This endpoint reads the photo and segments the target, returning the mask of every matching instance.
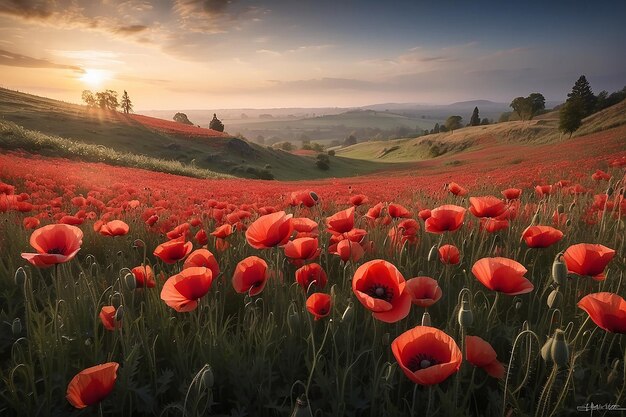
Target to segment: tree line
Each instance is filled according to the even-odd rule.
[[[118,92],[108,89],[100,92],[93,92],[89,90],[84,90],[82,93],[82,101],[88,106],[94,108],[98,108],[106,110],[116,111],[120,107],[124,113],[128,114],[133,111],[133,107],[132,102],[126,90],[124,90],[124,94],[122,95],[121,100],[118,100]]]

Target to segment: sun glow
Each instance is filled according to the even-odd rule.
[[[84,73],[79,79],[84,83],[91,87],[99,87],[106,79],[110,78],[108,72],[104,70],[92,69],[85,69]]]

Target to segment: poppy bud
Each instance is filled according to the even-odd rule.
[[[549,337],[541,349],[540,353],[545,362],[548,364],[552,362],[551,352],[551,348],[554,341],[552,337]]]
[[[551,355],[552,359],[557,366],[558,367],[564,367],[568,364],[569,360],[569,348],[565,339],[565,334],[561,329],[557,329],[554,336],[554,340],[551,347]]]
[[[119,321],[118,322],[122,320],[124,315],[124,306],[122,305],[120,305],[116,310],[114,318],[115,318],[115,321]]]
[[[428,256],[428,262],[432,262],[433,260],[437,259],[438,254],[437,245],[433,245],[430,250]]]
[[[567,227],[570,227],[572,222],[571,223],[571,219],[567,219],[565,223],[566,228]]]
[[[552,278],[554,282],[558,285],[564,285],[568,272],[567,266],[561,259],[563,254],[559,254],[555,259],[552,266]]]
[[[613,187],[608,187],[606,192],[607,196],[612,196],[612,195],[614,191]]]
[[[569,206],[568,211],[571,212],[576,206],[576,202],[572,202]]]
[[[118,292],[116,292],[112,294],[110,298],[110,304],[116,308],[116,309],[120,306],[122,302],[122,298],[120,293]]]
[[[296,401],[296,403],[290,417],[312,417],[313,415],[309,405],[305,394],[302,394]]]
[[[144,241],[140,239],[135,239],[133,243],[133,247],[138,248],[143,248],[145,245]]]
[[[563,204],[558,204],[557,207],[557,212],[560,214],[564,213],[564,208]]]
[[[520,310],[522,306],[522,300],[518,299],[517,301],[516,299],[515,308],[516,310]]]
[[[121,251],[118,251],[117,254],[118,257],[121,257],[125,254]]]
[[[351,322],[354,315],[354,312],[352,303],[349,303],[344,312],[341,318],[341,323],[347,322]]]
[[[549,308],[557,308],[561,305],[563,298],[563,297],[561,293],[558,289],[554,289],[549,295],[547,299],[547,304]]]
[[[90,337],[86,338],[84,342],[85,346],[91,346],[92,344],[92,339],[93,338]]]
[[[430,315],[428,312],[424,312],[422,316],[421,325],[424,326],[431,326],[431,322]]]
[[[26,272],[23,267],[19,267],[16,271],[14,277],[15,284],[20,287],[22,287],[23,286],[25,282],[27,277]]]
[[[319,200],[319,196],[314,192],[310,192],[310,196],[313,200],[317,202]]]
[[[210,365],[206,364],[203,368],[203,370],[201,376],[201,381],[204,386],[208,388],[212,388],[214,384],[214,375],[212,369]]]
[[[133,290],[137,287],[137,283],[136,279],[133,274],[129,273],[127,273],[124,278],[125,283],[128,289],[132,291]]]
[[[469,305],[469,301],[463,301],[462,306],[458,314],[458,321],[461,327],[470,327],[473,322],[473,314]]]
[[[22,326],[20,318],[15,318],[12,323],[12,325],[11,327],[13,335],[17,336],[18,335],[22,332]]]

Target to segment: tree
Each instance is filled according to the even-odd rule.
[[[173,120],[175,121],[184,124],[190,125],[194,125],[188,118],[186,114],[184,113],[178,112],[174,115]]]
[[[293,145],[291,142],[287,141],[284,141],[280,146],[281,149],[285,151],[292,151],[293,149]]]
[[[317,158],[316,165],[319,169],[323,170],[327,170],[331,167],[329,165],[330,163],[329,155],[321,153],[317,155]]]
[[[462,117],[457,115],[453,116],[451,116],[446,119],[445,125],[446,129],[452,132],[453,133],[455,129],[458,129],[462,127]]]
[[[593,113],[595,109],[597,98],[593,93],[589,84],[584,75],[581,75],[574,85],[571,92],[568,95],[567,101],[576,99],[580,99],[581,103],[583,107],[583,118]]]
[[[96,99],[93,93],[89,90],[84,90],[82,93],[82,99],[88,107],[96,107],[97,104]]]
[[[475,107],[472,114],[470,121],[470,125],[472,126],[476,126],[480,125],[480,121],[481,121],[479,114],[479,110],[478,107]]]
[[[559,114],[559,128],[561,132],[568,133],[570,138],[574,132],[581,126],[584,115],[584,104],[582,100],[578,98],[568,99],[565,104],[561,108]]]
[[[217,118],[215,112],[213,118],[211,121],[209,125],[209,128],[217,131],[222,132],[224,131],[224,126],[222,122],[218,119]]]
[[[530,119],[532,112],[532,103],[530,99],[521,96],[517,97],[511,102],[510,107],[513,108],[514,112],[517,113],[521,120],[526,120],[526,118]]]
[[[487,118],[483,118],[480,124],[483,125],[489,125],[490,123],[489,119]]]
[[[98,106],[102,109],[112,110],[116,110],[119,105],[117,97],[117,92],[112,90],[106,90],[102,92],[98,92],[94,95]]]
[[[124,93],[121,100],[121,105],[122,109],[125,114],[128,114],[133,111],[133,106],[131,101],[126,90],[124,90]]]
[[[431,133],[440,133],[440,127],[439,123],[436,123],[433,129],[433,132]]]
[[[355,136],[351,134],[345,139],[343,145],[345,146],[349,146],[353,145],[357,143],[357,140]]]
[[[544,110],[545,110],[545,99],[543,95],[539,93],[532,93],[527,97],[530,101],[531,105],[531,119],[536,115],[537,115]]]
[[[508,122],[511,115],[511,112],[505,112],[501,114],[498,120],[498,123],[507,122]]]
[[[533,93],[526,97],[517,97],[511,102],[510,107],[512,107],[515,113],[517,113],[521,120],[531,120],[534,116],[538,114],[545,109],[545,99],[543,95],[539,93]]]

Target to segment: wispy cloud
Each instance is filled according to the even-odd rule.
[[[0,50],[0,65],[17,67],[34,68],[68,69],[76,72],[83,73],[84,69],[80,66],[55,63],[46,59],[40,59],[4,50]]]

